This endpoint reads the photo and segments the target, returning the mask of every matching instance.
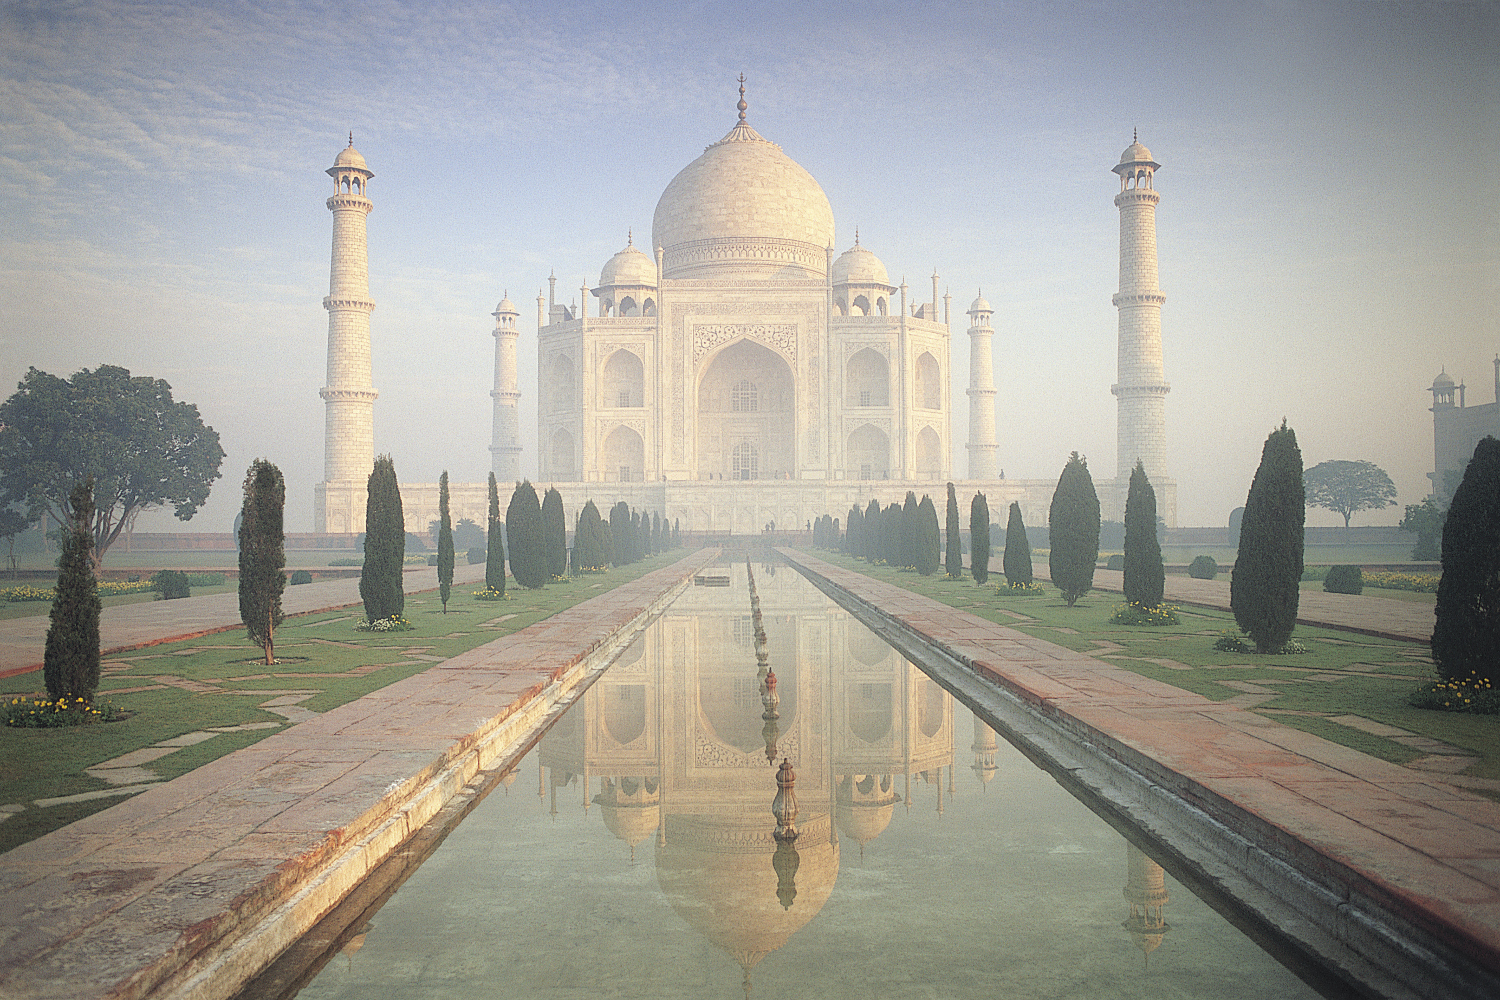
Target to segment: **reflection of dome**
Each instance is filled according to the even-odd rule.
[[[601,806],[605,826],[613,836],[629,845],[633,858],[635,847],[657,831],[660,819],[660,799],[656,782],[652,779],[620,778],[618,785],[613,779],[605,778],[601,793],[592,800]]]
[[[855,247],[839,256],[833,264],[832,283],[836,285],[847,283],[889,285],[888,273],[884,265],[874,253],[862,247],[856,242]]]
[[[822,277],[826,269],[826,250],[834,242],[834,220],[828,199],[814,177],[742,120],[720,141],[712,145],[670,182],[654,210],[652,244],[665,250],[664,277],[699,277],[728,271],[740,276]]]
[[[895,792],[889,775],[844,775],[837,791],[836,821],[839,831],[859,843],[863,852],[864,845],[880,836],[889,824],[893,816],[895,804],[901,800],[901,796]]]
[[[831,894],[838,873],[839,849],[826,814],[810,816],[798,824],[800,834],[795,845],[800,860],[796,872],[796,900],[786,908],[778,895],[779,879],[772,860],[778,847],[772,835],[775,825],[768,813],[717,817],[668,816],[666,845],[657,847],[657,879],[672,908],[689,924],[748,971],[764,957],[781,946],[822,909]]]
[[[654,287],[656,283],[656,266],[654,260],[630,244],[623,250],[616,254],[606,263],[601,271],[600,287],[615,285],[645,285]]]
[[[352,144],[343,149],[336,158],[334,167],[350,167],[363,170],[367,168],[366,162],[362,155],[353,147]]]

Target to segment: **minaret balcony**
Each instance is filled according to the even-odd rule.
[[[351,298],[335,298],[331,296],[326,296],[323,301],[324,308],[329,311],[340,310],[354,310],[372,313],[375,307],[374,303],[367,300]]]
[[[1165,293],[1157,292],[1131,293],[1118,293],[1112,296],[1112,304],[1117,307],[1154,305],[1159,307],[1165,304],[1166,298]]]

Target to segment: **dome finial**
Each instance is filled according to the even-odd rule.
[[[628,228],[627,241],[627,246],[629,247],[633,246],[633,227]]]
[[[1133,142],[1138,142],[1138,127],[1133,127]]]
[[[349,148],[352,148],[352,129],[349,133]]]
[[[740,98],[737,104],[739,123],[746,123],[746,111],[748,106],[744,98],[745,94],[745,78],[742,72],[738,76]]]
[[[859,229],[857,225],[856,229],[856,233],[855,246],[860,247]]]

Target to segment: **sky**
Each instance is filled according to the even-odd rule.
[[[673,176],[734,125],[739,72],[745,73],[750,123],[818,179],[834,209],[840,253],[859,240],[925,299],[934,269],[953,298],[954,473],[966,469],[967,305],[981,291],[994,308],[999,463],[1010,478],[1055,478],[1072,450],[1087,456],[1098,479],[1114,474],[1118,258],[1117,163],[1135,128],[1156,159],[1169,474],[1177,480],[1180,525],[1221,525],[1244,500],[1267,434],[1284,419],[1297,433],[1306,467],[1332,459],[1368,459],[1392,475],[1401,505],[1421,502],[1433,463],[1429,384],[1441,368],[1467,383],[1469,404],[1493,402],[1500,312],[1500,4],[1452,2],[862,3],[857,9],[802,3],[217,2],[0,0],[0,385],[6,392],[33,366],[59,376],[109,363],[168,381],[219,433],[228,457],[207,505],[185,526],[165,511],[141,517],[136,530],[229,530],[249,462],[267,456],[287,475],[287,530],[312,530],[313,485],[321,479],[331,215],[328,168],[350,134],[373,171],[369,225],[376,452],[392,454],[403,482],[482,481],[489,470],[495,305],[506,292],[521,308],[522,472],[536,472],[535,298],[552,270],[568,303],[633,232],[649,234],[656,201]],[[1395,524],[1397,507],[1356,516],[1355,524]],[[1309,524],[1342,524],[1339,514],[1310,510]]]

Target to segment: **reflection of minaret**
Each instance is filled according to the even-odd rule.
[[[1160,946],[1164,936],[1170,929],[1163,916],[1163,907],[1170,900],[1164,884],[1164,869],[1127,840],[1127,883],[1124,889],[1124,897],[1129,903],[1129,917],[1120,925],[1126,930],[1149,961],[1149,954]]]
[[[996,735],[993,729],[983,722],[975,713],[973,717],[974,741],[971,748],[975,756],[972,768],[985,787],[992,780],[996,772],[995,756],[997,749]]]

